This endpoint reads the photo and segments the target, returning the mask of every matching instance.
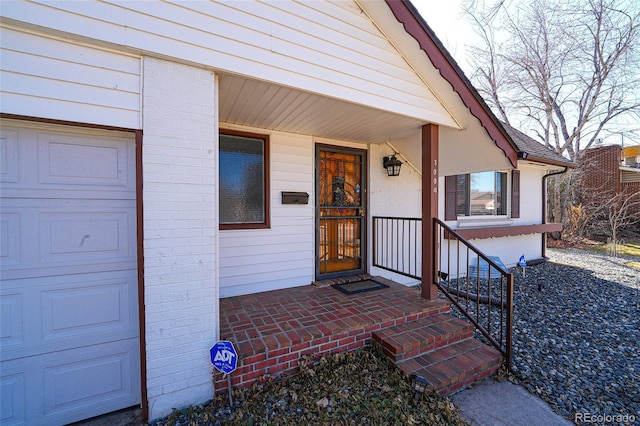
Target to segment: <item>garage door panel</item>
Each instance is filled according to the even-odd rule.
[[[141,403],[138,292],[135,144],[131,133],[105,131],[0,119],[0,236],[0,276],[0,315],[2,320],[0,338],[2,424],[67,424]]]
[[[25,398],[25,374],[20,373],[3,376],[0,385],[0,423],[3,425],[13,425],[24,424],[25,418],[24,419],[26,409]]]
[[[135,210],[131,208],[127,211],[113,209],[109,211],[96,212],[92,211],[77,211],[64,213],[48,212],[42,212],[39,216],[41,241],[40,242],[41,258],[43,262],[52,263],[67,262],[71,261],[75,263],[98,262],[105,259],[112,261],[129,259],[135,252],[131,246],[131,239],[127,232],[132,229],[131,222],[135,220]]]
[[[105,273],[76,275],[18,280],[12,280],[3,285],[1,299],[3,310],[3,345],[0,351],[2,361],[33,356],[39,353],[48,353],[99,344],[115,340],[132,338],[138,336],[137,276],[135,270]],[[11,318],[5,331],[4,316]],[[5,313],[5,306],[9,308]]]
[[[67,288],[63,290],[49,291],[44,291],[41,296],[43,317],[43,328],[42,333],[45,340],[60,339],[70,335],[77,336],[81,334],[103,334],[111,330],[119,331],[129,329],[135,330],[137,323],[137,311],[127,309],[137,305],[128,292],[132,283],[125,280],[115,280],[115,281],[92,286]]]
[[[3,279],[15,279],[27,277],[81,273],[103,270],[126,269],[135,268],[137,252],[136,233],[136,212],[130,201],[118,200],[107,202],[100,200],[46,200],[6,199],[2,205],[1,228],[3,235],[1,264]]]
[[[0,305],[1,309],[0,313],[1,323],[0,327],[1,331],[0,344],[5,351],[8,347],[20,345],[24,342],[23,325],[23,298],[21,294],[3,294],[0,298]]]
[[[99,404],[106,400],[121,399],[131,399],[131,405],[135,404],[139,398],[139,389],[136,383],[139,372],[132,367],[137,361],[132,359],[134,354],[138,354],[136,341],[125,341],[88,348],[69,354],[71,358],[63,358],[59,356],[50,360],[44,368],[44,380],[45,392],[48,396],[45,400],[45,415],[48,416],[62,411],[66,411],[79,404]]]
[[[19,156],[18,145],[18,132],[14,130],[3,130],[0,133],[0,182],[7,183],[17,183],[19,179],[19,164],[18,160]]]
[[[6,207],[4,202],[2,206],[3,211],[0,215],[0,264],[3,268],[20,264],[20,247],[21,235],[20,214],[16,212],[6,212]]]
[[[94,137],[73,137],[51,133],[40,132],[38,136],[39,142],[39,184],[55,184],[63,188],[73,189],[76,185],[82,185],[90,187],[116,187],[134,189],[129,175],[130,171],[127,162],[131,157],[128,153],[130,144],[123,140],[111,140],[104,138],[98,139]]]
[[[41,424],[52,425],[69,423],[138,404],[140,399],[139,370],[139,353],[138,340],[136,338],[89,347],[34,356],[26,359],[3,362],[2,376],[3,404],[2,408],[3,426],[6,418],[15,420],[16,425],[21,418],[27,424]],[[5,398],[14,403],[8,407],[4,404]],[[5,395],[4,390],[10,391]]]
[[[0,161],[0,169],[2,173],[3,197],[26,198],[55,198],[64,199],[73,198],[126,199],[135,200],[135,146],[131,141],[131,137],[113,137],[95,134],[75,134],[47,131],[36,128],[19,130],[6,126],[0,133],[1,148],[3,157]]]

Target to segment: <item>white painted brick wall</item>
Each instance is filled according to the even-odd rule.
[[[153,58],[145,58],[143,80],[143,173],[146,351],[149,418],[154,419],[170,413],[172,408],[208,401],[213,394],[209,348],[217,341],[218,317],[218,285],[216,281],[217,195],[217,139],[216,88],[213,72]]]
[[[542,240],[541,234],[528,234],[515,236],[498,238],[493,238],[482,240],[471,240],[472,243],[486,254],[500,257],[504,264],[509,268],[517,265],[521,255],[524,255],[527,261],[542,258]]]

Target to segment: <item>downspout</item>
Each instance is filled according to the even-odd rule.
[[[553,176],[563,174],[567,172],[569,168],[568,166],[564,166],[564,170],[559,171],[546,174],[543,176],[542,181],[542,224],[547,224],[547,187],[546,182],[547,178]],[[546,233],[543,233],[542,236],[542,251],[541,249],[542,259],[546,258]]]

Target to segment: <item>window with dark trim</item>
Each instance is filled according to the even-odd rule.
[[[221,130],[219,141],[219,211],[220,229],[245,229],[268,228],[270,224],[269,199],[269,136],[233,131]]]
[[[460,217],[503,216],[507,215],[508,198],[507,173],[490,171],[449,176],[445,176],[445,220],[455,220]],[[512,173],[511,198],[511,217],[519,217],[519,171],[515,170]]]

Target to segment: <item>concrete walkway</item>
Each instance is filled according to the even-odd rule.
[[[472,426],[495,426],[499,425],[514,426],[521,425],[525,426],[538,425],[542,426],[549,425],[573,425],[573,423],[553,412],[547,404],[521,387],[506,380],[498,382],[493,379],[488,379],[475,386],[466,389],[452,396],[451,400],[460,410],[461,417],[467,420]]]

